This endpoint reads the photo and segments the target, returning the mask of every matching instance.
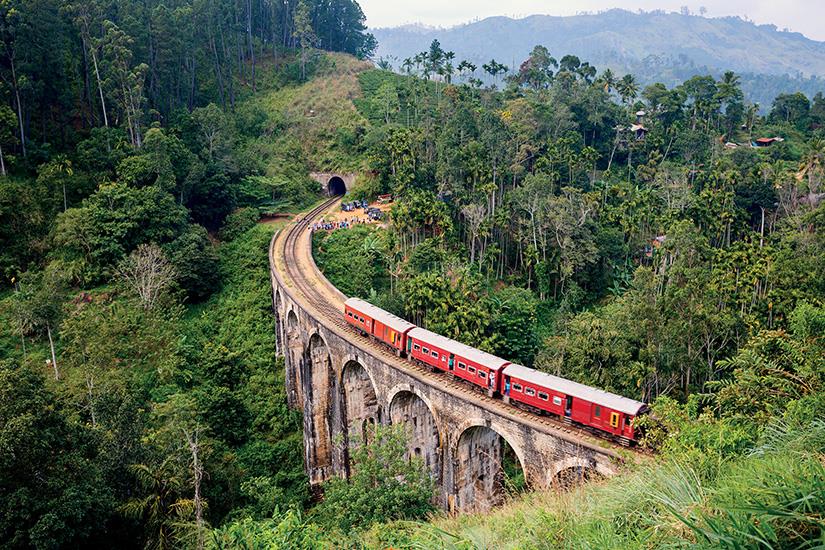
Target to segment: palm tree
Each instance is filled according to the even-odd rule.
[[[599,82],[607,93],[611,93],[617,82],[615,75],[612,70],[608,68],[602,74],[599,80]]]
[[[147,548],[158,550],[170,549],[176,547],[176,529],[183,524],[182,520],[191,515],[194,509],[194,501],[187,499],[177,498],[186,483],[175,471],[173,457],[169,455],[156,469],[144,464],[131,465],[130,469],[147,496],[131,499],[119,509],[126,517],[143,520],[148,534]]]
[[[628,105],[631,101],[637,97],[638,93],[638,86],[633,75],[627,74],[616,84],[616,88],[623,102]]]

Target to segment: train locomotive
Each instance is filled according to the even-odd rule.
[[[519,365],[417,326],[360,298],[350,298],[345,303],[343,319],[360,333],[382,343],[398,356],[436,371],[449,373],[493,397],[512,405],[538,414],[555,416],[568,423],[583,427],[601,436],[629,445],[638,441],[638,430],[634,425],[635,418],[648,412],[648,404]]]

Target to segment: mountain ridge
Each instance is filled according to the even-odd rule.
[[[445,50],[455,51],[457,60],[466,59],[479,66],[493,58],[513,68],[525,59],[534,45],[543,44],[558,58],[567,54],[576,55],[603,70],[610,67],[613,71],[634,73],[645,85],[659,80],[671,86],[696,74],[720,74],[728,69],[750,77],[754,83],[751,90],[745,89],[757,100],[766,101],[765,94],[801,90],[810,95],[825,89],[825,42],[813,40],[797,32],[783,31],[770,24],[759,25],[738,17],[707,18],[702,16],[660,12],[636,13],[615,9],[595,14],[568,16],[534,15],[519,19],[497,16],[448,28],[430,28],[414,24],[401,27],[370,29],[378,41],[376,56],[391,60],[394,66],[399,67],[403,59],[426,49],[433,39],[438,39]]]

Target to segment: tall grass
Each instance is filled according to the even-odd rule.
[[[428,525],[412,524],[394,524],[373,529],[363,541],[367,547],[426,548],[533,548],[610,549],[656,548],[748,549],[825,548],[825,422],[817,420],[802,428],[790,428],[778,424],[767,429],[756,446],[743,456],[720,462],[716,471],[707,476],[705,464],[676,458],[645,464],[626,474],[606,481],[593,482],[563,494],[529,494],[501,509],[485,515],[439,516]]]

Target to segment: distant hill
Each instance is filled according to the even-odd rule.
[[[798,33],[780,31],[774,25],[757,25],[739,18],[715,18],[659,12],[635,13],[617,9],[597,14],[560,17],[537,15],[521,19],[494,17],[447,29],[436,29],[413,25],[372,30],[379,44],[376,56],[389,58],[397,68],[404,59],[426,49],[433,39],[439,39],[444,49],[455,51],[457,60],[466,59],[480,66],[492,58],[511,67],[517,66],[537,43],[545,45],[557,59],[566,54],[573,54],[603,70],[608,67],[621,73],[632,72],[644,83],[660,81],[672,86],[696,74],[717,74],[732,69],[743,76],[743,86],[749,97],[766,107],[778,93],[800,90],[810,95],[825,90],[825,42],[814,41]]]

